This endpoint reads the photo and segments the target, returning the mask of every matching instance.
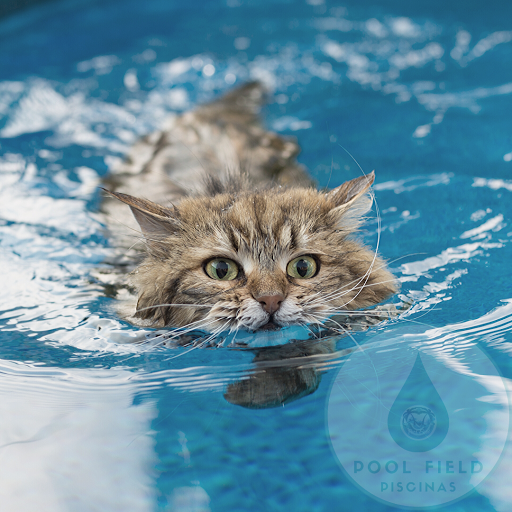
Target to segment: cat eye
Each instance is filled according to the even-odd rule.
[[[233,261],[229,259],[225,258],[216,258],[211,260],[206,264],[205,269],[207,275],[213,279],[217,280],[228,281],[235,279],[238,275],[239,271],[237,264]]]
[[[317,268],[317,264],[314,258],[310,256],[301,256],[290,261],[287,266],[287,272],[289,276],[300,279],[307,279],[312,277],[316,274]]]

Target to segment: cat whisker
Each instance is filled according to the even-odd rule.
[[[359,289],[359,287],[355,287],[349,291],[342,293],[338,296],[333,297],[324,301],[320,301],[317,303],[312,305],[323,305],[329,308],[330,307],[326,303],[334,301],[339,299],[350,292],[356,289]],[[345,308],[356,298],[354,297],[350,299],[350,300],[343,304],[337,307],[340,311],[347,312],[351,310],[343,309],[344,308]],[[368,288],[373,286],[377,286],[382,283],[380,283],[374,283],[376,284],[366,285],[361,288]],[[390,281],[385,281],[384,283]],[[355,311],[359,311],[357,310],[352,310]]]
[[[140,312],[146,310],[161,307],[190,307],[207,308],[215,306],[212,304],[173,304],[169,303],[167,304],[159,304],[142,308],[136,310],[136,312]]]
[[[385,263],[373,269],[373,264],[375,260],[375,256],[374,259],[368,270],[366,271],[364,275],[350,282],[345,284],[341,289],[334,291],[328,294],[325,294],[318,298],[316,296],[320,295],[321,291],[313,295],[309,300],[305,302],[306,305],[326,302],[330,300],[333,300],[349,293],[355,289],[359,287],[359,282],[362,280],[373,271],[377,271],[387,266]],[[386,283],[393,283],[397,280],[393,279],[391,280],[383,281],[369,285],[365,283],[361,289],[368,286],[375,286]],[[354,283],[357,283],[348,290],[344,289]],[[377,252],[375,252],[376,257]]]
[[[401,321],[404,321],[417,324],[422,326],[426,326],[431,328],[433,327],[429,324],[415,320],[407,318],[401,318]],[[430,312],[430,311],[431,310],[427,311]]]
[[[128,247],[128,251],[130,251],[137,245],[141,242],[143,242],[139,237],[136,242],[135,242],[130,246]]]
[[[172,339],[178,337],[181,335],[186,334],[192,331],[197,330],[205,330],[204,328],[209,325],[214,324],[218,319],[211,319],[207,322],[204,321],[207,319],[200,319],[202,320],[195,321],[177,329],[175,332],[178,333],[170,338]]]
[[[328,317],[321,315],[312,313],[308,313],[304,315],[307,319],[309,324],[314,323],[323,326],[324,322],[328,319]],[[306,326],[306,323],[302,324]]]
[[[162,345],[166,341],[164,340],[162,341],[149,347],[145,350],[134,353],[127,357],[121,360],[120,363],[123,363],[134,357],[138,357],[143,354],[144,354],[150,350],[158,347]],[[137,343],[137,345],[144,345],[149,344],[149,340],[148,340]]]
[[[341,316],[368,316],[381,317],[387,315],[388,313],[384,311],[382,312],[376,312],[361,310],[340,310],[333,308],[328,308],[329,315],[335,315],[337,314]]]
[[[377,251],[375,251],[374,258],[372,262],[367,270],[363,276],[360,276],[349,282],[344,284],[343,288],[349,286],[353,283],[360,281],[368,272],[375,271],[387,267],[386,263],[384,263],[378,267],[373,268],[374,261],[375,259],[375,255]],[[347,254],[351,254],[361,252],[359,251],[352,251],[343,253],[346,257]],[[320,295],[323,291],[324,290],[320,290],[320,291],[314,294],[313,294],[311,298],[313,298],[318,295]]]
[[[137,238],[138,242],[145,243],[147,241],[152,241],[157,243],[161,242],[164,238],[157,240],[148,238],[142,231],[132,227],[127,224],[122,222],[115,218],[107,214],[106,217],[111,223],[116,223],[120,224],[125,228],[138,234],[136,235],[138,236],[126,234],[125,236],[129,237],[133,237]]]
[[[387,262],[388,265],[392,264],[400,260],[408,257],[425,255],[428,253],[424,252],[418,252],[416,253],[410,253],[396,258]]]
[[[215,320],[208,322],[204,323],[204,319],[203,319],[190,323],[184,326],[171,331],[173,333],[170,337],[167,332],[165,333],[160,333],[152,339],[162,338],[161,345],[167,341],[174,340],[195,330],[203,330],[203,328],[215,322]],[[141,344],[149,343],[150,340],[143,341]]]
[[[233,338],[231,342],[231,345],[235,345],[235,343],[236,337],[239,332],[239,327],[236,327],[236,328]]]
[[[315,317],[319,319],[317,322],[321,323],[322,326],[327,328],[328,329],[336,332],[340,332],[339,330],[330,326],[327,327],[325,324],[329,322],[331,324],[335,324],[339,326],[341,329],[341,324],[337,321],[331,316],[327,317],[321,317],[316,315],[312,315],[310,316]],[[358,325],[357,321],[356,323],[353,322],[349,325]],[[359,324],[363,326],[363,323]]]
[[[425,310],[424,313],[415,319],[405,318],[401,318],[401,320],[419,324],[420,325],[424,325],[429,327],[433,327],[431,325],[427,324],[424,322],[420,322],[416,319],[418,318],[422,318],[428,314],[433,311],[441,311],[442,309],[443,308],[438,308],[433,305],[432,307]]]
[[[312,305],[321,304],[329,301],[334,300],[350,293],[355,289],[357,289],[359,284],[363,278],[363,276],[354,281],[356,284],[346,291],[344,286],[342,288],[323,295],[317,294],[321,296],[312,300],[305,301],[305,305]]]
[[[223,324],[213,331],[210,336],[209,336],[204,340],[201,342],[200,346],[202,346],[207,345],[210,341],[214,339],[225,330],[225,328],[229,325],[230,321],[229,320]]]
[[[383,284],[390,283],[394,283],[396,280],[385,280],[387,281],[382,281],[375,283],[367,284],[360,286],[357,285],[348,290],[340,291],[337,292],[337,296],[335,293],[327,294],[325,298],[318,299],[304,304],[309,305],[315,305],[333,301],[338,299],[343,296],[346,295],[352,291],[358,289],[369,288],[375,286],[379,286]]]
[[[172,360],[187,354],[196,349],[200,348],[200,346],[193,346],[193,347],[173,356],[168,358],[166,358],[166,361]]]
[[[345,288],[355,283],[356,283],[356,287],[360,281],[370,272],[376,271],[386,267],[385,263],[375,268],[370,266],[363,276],[357,278],[347,283],[340,289],[327,294],[322,295],[322,290],[312,295],[313,296],[304,303],[307,304],[312,304],[316,302],[323,302],[327,300],[327,298],[332,296],[343,291],[347,293],[353,290],[353,287],[346,291]],[[389,280],[388,282],[395,282],[395,280]],[[315,297],[320,296],[318,299]],[[370,286],[369,284],[365,286]]]
[[[181,356],[185,355],[195,349],[200,348],[204,346],[212,339],[216,336],[224,329],[225,325],[223,325],[220,331],[216,330],[204,340],[202,340],[200,344],[194,345],[189,349],[174,356],[166,359],[167,360],[171,360]],[[162,339],[162,344],[169,340],[175,339],[181,335],[192,330],[196,330],[198,327],[193,327],[192,329],[188,329],[184,332],[181,332],[178,334],[169,338]],[[213,323],[212,321],[208,324]]]
[[[315,339],[319,339],[320,337],[310,328],[308,324],[304,323],[300,324],[307,329],[313,336]],[[321,323],[315,320],[315,324],[316,323],[319,325],[321,325]]]

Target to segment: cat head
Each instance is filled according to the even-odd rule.
[[[240,329],[273,329],[290,325],[317,323],[338,312],[370,306],[382,301],[396,291],[394,278],[374,251],[365,247],[352,236],[371,206],[372,200],[369,190],[375,178],[372,173],[350,181],[327,193],[310,188],[284,188],[278,185],[256,190],[239,180],[231,179],[224,183],[216,178],[209,178],[204,195],[184,198],[177,207],[164,207],[149,201],[118,193],[110,193],[129,205],[142,231],[147,249],[147,257],[132,275],[138,293],[138,304],[134,316],[146,325],[179,327],[188,326],[213,332]]]

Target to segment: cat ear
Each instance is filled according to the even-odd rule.
[[[176,231],[178,211],[175,207],[167,208],[159,205],[150,201],[134,197],[127,194],[111,192],[105,189],[101,189],[115,198],[130,206],[132,212],[142,231],[145,236],[168,235]]]
[[[369,175],[359,177],[350,181],[344,183],[326,194],[326,198],[334,203],[336,207],[344,206],[346,208],[350,207],[355,202],[371,187],[375,179],[375,174],[373,170]]]
[[[373,201],[373,196],[368,192],[375,179],[374,171],[366,175],[349,181],[334,189],[326,194],[326,199],[332,202],[335,206],[330,212],[338,218],[340,223],[349,228],[356,229],[362,221],[362,216],[366,214],[370,209]]]

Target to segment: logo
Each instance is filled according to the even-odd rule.
[[[430,437],[436,428],[436,418],[432,410],[427,407],[419,405],[407,408],[402,415],[401,427],[404,434],[411,439],[417,441],[426,439]]]
[[[394,441],[403,449],[413,452],[425,452],[438,446],[446,437],[449,427],[449,415],[445,405],[430,378],[423,364],[420,351],[418,352],[411,370],[395,400],[388,414],[388,426],[389,432]]]
[[[363,491],[382,502],[399,506],[423,508],[441,505],[460,499],[472,491],[492,470],[497,463],[504,448],[508,431],[509,407],[505,385],[493,363],[477,344],[462,343],[460,351],[437,344],[425,333],[395,332],[390,338],[380,335],[365,343],[362,348],[354,350],[340,369],[331,389],[328,407],[328,429],[333,450],[345,474]]]

